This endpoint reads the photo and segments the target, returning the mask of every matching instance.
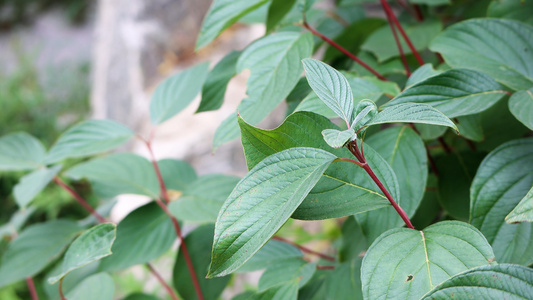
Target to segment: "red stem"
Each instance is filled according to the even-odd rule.
[[[411,75],[407,61],[405,55],[403,51],[403,47],[401,45],[399,38],[395,29],[392,21],[390,15],[386,14],[387,19],[392,32],[395,40],[396,45],[399,51],[404,68],[406,72],[407,77],[410,77]]]
[[[335,269],[335,266],[323,265],[318,265],[317,264],[316,269],[321,270],[331,270]]]
[[[440,137],[437,139],[439,143],[440,143],[444,150],[447,154],[451,153],[451,149],[447,144],[442,137]]]
[[[63,293],[62,289],[62,285],[64,277],[60,279],[58,287],[60,298],[62,300],[66,300],[66,299]]]
[[[374,69],[355,56],[338,44],[324,35],[317,31],[306,22],[304,22],[303,27],[309,30],[314,35],[319,37],[326,42],[347,56],[351,59],[358,63],[363,67],[379,78],[379,79],[383,81],[387,81],[387,79],[382,75]]]
[[[278,240],[287,243],[296,247],[302,251],[309,254],[315,255],[326,260],[334,262],[336,261],[335,257],[330,256],[310,249],[295,243],[291,241],[284,238],[278,236],[274,236],[272,239]]]
[[[171,297],[174,300],[179,300],[179,298],[174,291],[165,281],[159,273],[155,269],[150,263],[146,263],[146,265],[149,270],[159,281],[160,282]]]
[[[152,164],[158,180],[163,198],[165,200],[166,204],[170,204],[170,200],[168,194],[160,169],[156,160],[155,157],[154,153],[151,146],[151,142],[147,141],[144,141],[146,145],[152,159]]]
[[[416,14],[417,21],[422,22],[424,19],[423,15],[419,6],[420,5],[414,4],[413,3],[413,8]]]
[[[77,201],[82,206],[95,217],[97,218],[100,223],[104,223],[108,221],[103,217],[95,210],[78,194],[69,186],[58,177],[57,176],[52,180],[62,188],[71,194]]]
[[[424,65],[424,62],[420,55],[413,45],[411,41],[405,32],[403,28],[395,16],[392,10],[386,0],[380,0],[385,12],[392,20],[400,32],[403,38],[408,45],[420,65]]]
[[[32,277],[27,277],[29,278],[26,278],[27,287],[28,287],[32,300],[39,300],[39,298],[35,288],[34,282]]]
[[[338,158],[334,161],[345,161],[353,163],[359,166],[359,167],[363,167],[363,164],[355,160],[347,158]]]

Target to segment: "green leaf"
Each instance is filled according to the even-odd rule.
[[[108,151],[113,149],[123,144],[133,137],[135,133],[125,126],[119,123],[109,120],[88,120],[80,123],[72,127],[62,134],[50,150],[46,158],[46,163],[51,164],[68,158],[83,157]]]
[[[322,135],[323,135],[325,142],[333,148],[340,148],[344,146],[347,142],[351,140],[351,138],[355,136],[356,138],[355,131],[351,128],[346,130],[342,131],[334,129],[326,129],[322,131]]]
[[[159,300],[159,298],[155,296],[137,292],[135,293],[130,294],[123,300]]]
[[[419,124],[414,124],[421,137],[424,141],[430,141],[442,136],[446,132],[448,128],[443,126],[432,125],[417,123]]]
[[[347,262],[357,258],[365,252],[362,252],[368,250],[369,244],[361,226],[361,225],[354,216],[349,216],[344,222],[341,229],[341,236],[342,242],[339,248],[339,262]]]
[[[533,186],[526,195],[514,209],[507,215],[505,219],[507,223],[528,222],[533,222]]]
[[[217,64],[209,73],[202,87],[202,93],[201,101],[197,110],[196,113],[215,110],[219,109],[222,105],[224,101],[224,97],[228,83],[236,74],[236,65],[241,52],[242,51],[232,51],[220,60]]]
[[[214,225],[208,224],[197,228],[185,237],[185,242],[191,255],[192,263],[205,300],[218,300],[222,292],[232,277],[228,276],[220,278],[206,279],[206,275],[209,267],[210,257],[213,241]],[[197,299],[197,297],[191,277],[183,254],[181,248],[178,252],[176,261],[173,272],[173,282],[179,294],[185,299]]]
[[[494,255],[490,246],[480,232],[471,225],[456,221],[444,221],[428,227],[422,231],[403,228],[392,229],[380,236],[371,246],[363,259],[361,274],[363,289],[363,295],[365,299],[417,299],[450,277],[454,275],[472,268],[490,264],[494,259]]]
[[[509,109],[514,116],[522,123],[530,129],[533,130],[533,88],[525,91],[520,91],[512,95],[512,96],[509,100]]]
[[[426,184],[426,190],[424,196],[415,213],[410,219],[414,227],[422,229],[432,224],[436,220],[440,213],[441,213],[442,209],[438,201],[439,196],[438,189],[438,177],[432,173],[428,175],[428,180]]]
[[[157,162],[160,169],[161,174],[166,186],[167,190],[183,191],[188,185],[194,182],[198,179],[196,172],[193,167],[189,164],[187,162],[175,159],[162,159]]]
[[[407,80],[405,87],[408,88],[413,85],[417,83],[421,82],[431,77],[433,77],[442,73],[442,71],[436,70],[434,69],[432,64],[428,63],[426,63],[415,70]]]
[[[303,253],[297,248],[287,243],[277,240],[271,239],[243,265],[235,272],[241,273],[255,271],[263,269],[271,265],[290,258],[294,258],[303,257]]]
[[[237,67],[238,73],[248,68],[251,73],[247,83],[247,93],[249,97],[241,102],[237,110],[242,117],[252,124],[257,124],[279,105],[289,94],[298,82],[303,70],[300,60],[311,55],[313,46],[312,36],[308,34],[302,34],[294,32],[282,32],[269,35],[254,42],[245,49],[238,60]],[[239,129],[235,113],[226,118],[216,132],[214,139],[214,149],[219,146],[239,136]]]
[[[92,275],[98,273],[99,260],[71,272],[68,277],[65,277],[62,283],[62,293],[67,294],[79,285],[83,280]],[[51,284],[47,283],[47,278],[54,276],[61,273],[62,267],[61,261],[59,261],[52,269],[43,276],[42,287],[49,299],[60,299],[59,290],[59,283]]]
[[[31,173],[26,175],[20,179],[19,183],[16,184],[13,190],[13,192],[17,205],[22,208],[26,207],[50,182],[57,174],[63,166],[58,165],[50,168],[39,169]]]
[[[411,102],[427,104],[432,106],[437,109],[450,118],[478,113],[489,108],[499,100],[506,96],[506,93],[498,83],[488,76],[482,73],[476,71],[464,69],[453,69],[429,78],[410,87],[385,105],[387,106]]]
[[[455,68],[466,68],[482,72],[514,90],[523,90],[531,88],[533,84],[533,41],[533,27],[517,21],[498,19],[476,19],[460,22],[450,27],[435,38],[429,47],[432,51],[441,53],[447,64]],[[496,36],[499,42],[493,42]]]
[[[266,25],[266,31],[271,32],[287,14],[293,7],[297,0],[272,0],[269,7],[267,16]]]
[[[119,153],[100,158],[96,158],[86,162],[76,165],[65,173],[65,175],[75,180],[79,180],[85,178],[92,182],[94,191],[103,198],[110,198],[122,194],[137,194],[149,196],[153,198],[159,197],[159,185],[152,164],[146,159],[138,155],[130,153]]]
[[[240,19],[240,18],[268,2],[268,0],[214,0],[203,22],[199,36],[196,45],[196,51],[208,44],[217,37],[220,33]]]
[[[113,279],[109,274],[105,273],[100,273],[92,275],[84,280],[70,292],[66,294],[65,298],[69,300],[110,300],[114,298],[115,288],[114,284]]]
[[[86,265],[90,263],[101,259],[111,254],[111,248],[116,236],[116,225],[112,223],[104,223],[95,226],[84,232],[74,240],[67,250],[63,259],[62,272],[58,275],[48,279],[49,284],[53,284],[61,280],[70,272]]]
[[[224,202],[240,179],[241,178],[219,174],[205,175],[199,178],[184,189],[181,196],[177,200],[170,203],[169,208],[171,212],[178,220],[196,223],[215,223],[218,213]]]
[[[477,114],[475,115],[470,115],[459,117],[457,118],[456,123],[458,129],[461,136],[474,141],[479,142],[483,141],[485,137],[484,138],[483,128],[481,122],[481,115]]]
[[[12,171],[17,170],[30,170],[38,168],[42,166],[46,154],[46,150],[39,140],[32,136],[24,132],[17,133],[13,133],[0,138],[0,170]]]
[[[152,96],[150,103],[150,120],[156,125],[160,124],[174,116],[187,107],[200,91],[208,73],[208,62],[197,65],[174,75],[168,78],[158,85]]]
[[[395,40],[389,25],[385,25],[374,32],[365,42],[361,47],[361,49],[372,52],[377,57],[379,62],[383,62],[389,59],[400,55],[398,49],[395,45]],[[428,46],[430,42],[442,29],[442,25],[439,21],[429,20],[422,23],[418,23],[411,25],[402,24],[408,37],[409,36],[416,50],[419,51],[424,50]],[[403,39],[400,39],[404,54],[410,54],[413,53]]]
[[[409,0],[410,3],[415,4],[423,4],[431,6],[446,5],[452,4],[450,0]]]
[[[7,249],[2,256],[0,268],[0,287],[16,282],[35,275],[45,268],[46,266],[60,255],[70,242],[82,229],[75,222],[64,220],[56,220],[44,223],[40,223],[29,226],[20,233],[17,238],[10,243]]]
[[[338,71],[324,63],[314,59],[304,59],[302,62],[304,66],[309,84],[321,100],[334,112],[345,121],[349,127],[353,117],[354,106],[352,90],[346,78]]]
[[[296,211],[292,217],[302,219],[320,219],[340,217],[383,207],[390,205],[388,201],[368,175],[360,167],[342,162],[331,165],[320,181]],[[253,167],[260,161],[269,155],[294,147],[312,147],[330,151],[339,157],[349,157],[353,155],[346,149],[333,149],[322,139],[321,130],[328,128],[336,129],[335,125],[323,117],[309,112],[297,112],[288,117],[281,126],[271,131],[258,129],[240,119],[243,146],[249,168]],[[365,156],[384,184],[393,195],[399,195],[396,177],[387,162],[372,149],[365,147]],[[347,197],[353,201],[346,201]]]
[[[426,149],[422,140],[413,130],[406,126],[398,126],[381,131],[367,139],[367,143],[373,147],[388,163],[396,175],[398,182],[400,199],[394,198],[397,203],[407,214],[410,218],[414,215],[423,197],[428,174],[427,159]],[[392,206],[368,212],[355,216],[359,221],[364,233],[370,243],[374,240],[382,233],[389,229],[402,226],[404,223]]]
[[[172,223],[170,219],[155,202],[151,202],[136,209],[125,217],[117,226],[116,239],[111,249],[112,255],[103,258],[100,265],[100,270],[111,272],[125,269],[131,266],[148,262],[160,256],[168,250],[172,245],[176,237]]]
[[[503,264],[495,265],[483,266],[472,269],[456,275],[450,278],[425,295],[421,299],[425,300],[436,299],[529,299],[533,293],[533,270],[519,265]]]
[[[397,74],[406,74],[406,72],[402,62],[400,58],[395,58],[388,60],[384,62],[379,62],[375,55],[369,52],[365,51],[360,51],[357,57],[364,62],[373,69],[382,75],[385,76]],[[361,76],[369,76],[371,77],[375,75],[359,64],[352,64],[351,71],[354,71]]]
[[[518,1],[512,0],[501,0],[497,1],[492,1],[489,6],[487,10],[487,16],[490,17],[495,18],[512,19],[524,22],[533,25],[533,16],[530,11],[533,11],[533,1],[529,0],[522,0]]]
[[[360,275],[360,271],[362,259],[360,258],[356,258],[352,260],[338,265],[331,272],[324,282],[326,293],[325,299],[330,300],[346,300],[363,299],[362,292],[362,287]]]
[[[358,103],[354,113],[355,117],[353,121],[351,126],[354,130],[362,127],[370,120],[378,114],[376,103],[370,100],[363,100]]]
[[[476,174],[470,190],[470,223],[480,229],[494,249],[498,261],[528,265],[533,262],[533,252],[529,250],[533,248],[533,224],[529,223],[513,224],[506,224],[504,219],[515,207],[526,194],[533,184],[533,138],[510,141],[493,150],[482,162]]]
[[[260,278],[258,284],[258,291],[262,292],[268,289],[293,280],[298,280],[300,288],[301,287],[306,284],[313,275],[316,269],[316,263],[310,263],[301,258],[290,258],[288,259],[269,264],[267,268]]]
[[[450,127],[457,131],[458,130],[454,123],[445,115],[438,110],[427,104],[411,103],[402,103],[395,105],[386,107],[384,110],[380,112],[364,125],[369,126],[379,124],[402,122],[405,123],[417,123],[437,125]]]
[[[217,219],[212,256],[208,277],[221,276],[231,273],[243,264],[264,245],[285,222],[304,199],[336,156],[323,150],[310,148],[293,148],[272,155],[266,158],[254,167],[237,185],[224,204]]]
[[[0,240],[5,239],[7,240],[10,237],[16,234],[21,228],[27,222],[29,218],[36,210],[35,206],[31,206],[24,208],[19,208],[18,210],[11,214],[9,221],[0,226]]]

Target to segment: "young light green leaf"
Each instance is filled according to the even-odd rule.
[[[269,0],[214,0],[203,22],[199,36],[196,45],[196,51],[208,44],[217,37],[220,33],[240,19],[243,16],[265,4]]]
[[[512,95],[512,96],[509,100],[509,109],[516,118],[518,120],[530,129],[533,130],[533,88],[525,91],[520,91]]]
[[[446,299],[529,299],[533,294],[533,269],[517,265],[505,264],[483,266],[472,269],[456,275],[445,281],[422,297],[421,300]]]
[[[179,220],[194,223],[215,223],[218,213],[224,202],[240,179],[237,177],[219,174],[210,174],[202,176],[182,190],[181,194],[177,200],[170,203],[169,208],[170,212]]]
[[[122,194],[137,194],[149,196],[155,198],[159,197],[159,184],[152,165],[147,159],[138,155],[130,153],[120,153],[111,155],[104,157],[98,158],[76,165],[64,174],[73,179],[78,180],[85,178],[92,182],[94,191],[103,198],[110,198]]]
[[[351,128],[346,130],[342,131],[334,129],[326,129],[322,131],[322,134],[326,143],[333,148],[340,148],[342,147],[349,141],[354,137],[356,137],[355,132],[353,128]]]
[[[507,215],[505,219],[508,224],[512,223],[523,222],[533,222],[533,186],[526,195],[514,209]]]
[[[187,246],[190,253],[192,253],[191,260],[205,300],[213,300],[220,299],[221,294],[231,279],[231,276],[216,278],[206,279],[206,273],[209,267],[210,258],[213,242],[214,224],[208,224],[199,227],[186,236],[184,242]],[[177,254],[177,258],[174,266],[172,280],[179,294],[185,299],[198,299],[191,276],[186,263],[181,247]]]
[[[73,290],[66,294],[65,298],[69,300],[100,300],[113,299],[115,292],[115,288],[114,284],[113,279],[109,274],[105,273],[98,273],[88,277],[84,280],[77,286]]]
[[[88,230],[87,230],[74,240],[67,250],[63,259],[62,271],[59,275],[49,278],[48,281],[51,284],[58,282],[70,272],[74,270],[82,267],[92,262],[112,254],[111,248],[116,236],[116,225],[112,223],[104,223],[95,226]]]
[[[442,73],[442,71],[436,70],[434,69],[432,64],[428,63],[426,63],[415,70],[407,80],[405,87],[408,88],[415,84]]]
[[[36,169],[42,166],[46,154],[46,150],[39,140],[29,134],[22,132],[17,133],[13,133],[0,138],[0,170],[4,170],[8,171],[15,170],[29,170]]]
[[[44,223],[40,223],[29,226],[20,233],[16,239],[11,242],[2,257],[0,267],[0,287],[16,282],[35,275],[45,268],[45,267],[59,256],[71,241],[82,229],[75,222],[64,220],[57,220]]]
[[[358,104],[354,112],[355,117],[353,121],[351,126],[354,130],[358,129],[362,127],[371,119],[378,113],[376,104],[370,100],[361,100]]]
[[[482,72],[514,90],[524,90],[533,87],[533,51],[529,50],[533,48],[533,27],[518,21],[499,19],[474,19],[461,22],[449,27],[432,41],[430,47],[432,51],[441,53],[448,65],[457,68],[466,68]],[[499,38],[497,43],[492,42],[495,36]]]
[[[494,261],[494,255],[490,246],[480,232],[472,226],[466,223],[455,221],[445,221],[430,226],[422,231],[403,228],[392,229],[381,235],[368,250],[363,260],[361,274],[363,289],[363,295],[365,299],[418,299],[438,285],[452,276],[472,268],[489,264]]]
[[[450,118],[459,116],[475,114],[485,110],[489,108],[499,100],[506,96],[506,93],[498,83],[488,76],[482,73],[476,71],[464,69],[453,69],[434,76],[413,85],[385,105],[385,107],[398,104],[411,102],[427,104],[432,106]]]
[[[299,281],[299,286],[301,287],[306,284],[313,275],[316,269],[316,263],[310,263],[301,258],[289,258],[268,265],[258,282],[258,291],[261,292],[271,288],[296,279]]]
[[[151,202],[136,209],[125,217],[117,226],[116,239],[111,249],[112,255],[103,258],[100,264],[100,270],[112,272],[125,269],[131,266],[148,262],[153,259],[159,257],[171,247],[176,237],[172,223],[168,217],[155,202]]]
[[[286,259],[293,258],[303,257],[303,253],[297,248],[287,243],[273,239],[271,239],[253,256],[243,265],[235,272],[242,273],[260,270],[264,269],[267,267],[280,261],[285,261]]]
[[[236,75],[236,65],[241,52],[242,51],[232,51],[224,57],[209,73],[202,87],[201,101],[197,110],[196,113],[215,110],[219,109],[222,105],[224,101],[224,97],[228,83],[232,77]]]
[[[46,158],[46,163],[51,164],[68,158],[89,156],[111,150],[123,144],[135,135],[133,131],[121,124],[110,120],[89,120],[80,123],[72,127],[62,134],[50,150]]]
[[[470,191],[470,223],[480,229],[494,249],[498,261],[528,265],[533,262],[533,223],[506,224],[504,220],[526,194],[533,184],[533,138],[527,138],[508,142],[500,146],[487,155],[479,167],[473,181]]]
[[[458,130],[455,124],[445,115],[438,110],[427,104],[411,103],[403,103],[387,107],[383,110],[365,124],[367,126],[379,124],[400,122],[407,123],[418,123],[435,125],[446,126],[452,128],[456,131]]]
[[[61,170],[62,166],[61,165],[57,165],[50,168],[39,169],[31,173],[26,175],[20,179],[19,183],[14,187],[13,192],[15,200],[19,207],[23,208],[27,206],[50,182],[57,174]]]
[[[288,219],[304,199],[336,156],[323,150],[311,148],[292,148],[267,157],[253,168],[237,185],[222,207],[217,218],[211,264],[209,270],[208,277],[223,276],[232,272],[242,265],[260,249]]]
[[[304,59],[302,61],[306,72],[306,76],[311,87],[323,102],[349,125],[352,121],[354,108],[353,97],[351,88],[346,78],[338,71],[324,63],[314,59]]]
[[[200,91],[208,73],[208,61],[180,72],[168,78],[158,85],[152,96],[150,103],[150,120],[156,125],[160,124],[174,116],[187,107]]]

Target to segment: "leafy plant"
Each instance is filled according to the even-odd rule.
[[[164,122],[185,108],[198,93],[203,93],[198,112],[217,109],[224,102],[224,89],[231,78],[245,69],[250,69],[246,100],[218,127],[212,144],[215,149],[240,135],[249,171],[242,179],[219,174],[198,176],[186,162],[170,159],[155,161],[150,140],[140,137],[119,123],[105,120],[84,121],[63,133],[48,151],[36,138],[24,133],[11,133],[0,138],[0,169],[8,171],[30,171],[13,190],[21,210],[0,231],[8,240],[0,263],[0,287],[25,279],[33,299],[38,298],[33,278],[43,279],[37,285],[58,282],[57,293],[63,299],[113,299],[114,287],[109,274],[142,263],[157,278],[171,299],[219,299],[234,274],[264,270],[257,287],[244,291],[233,299],[447,299],[452,297],[482,299],[523,299],[533,294],[533,209],[533,140],[532,136],[533,32],[530,16],[521,13],[532,1],[468,1],[398,1],[403,13],[398,20],[387,1],[380,0],[388,22],[364,17],[361,0],[338,0],[333,10],[326,13],[313,1],[237,1],[215,0],[205,19],[196,48],[205,47],[227,28],[249,13],[262,14],[268,33],[241,51],[231,52],[209,72],[205,62],[167,79],[155,90],[150,106],[150,115],[154,126]],[[81,221],[59,219],[23,227],[31,210],[33,197],[51,181],[66,190],[93,216]],[[287,238],[289,219],[310,220],[337,219],[338,237],[330,239],[326,254]],[[145,195],[155,200],[137,209],[116,225],[108,223],[106,213],[113,204],[112,197],[127,193]],[[176,237],[181,241],[173,270],[173,290],[149,262],[168,251]],[[102,201],[96,209],[62,179],[88,180]],[[145,142],[151,160],[131,153],[101,155],[135,137]],[[265,130],[256,126],[284,100],[288,103],[287,119],[275,129]],[[64,169],[64,159],[97,156]],[[180,229],[184,223],[198,226],[185,236]],[[153,299],[150,295],[134,293],[124,299]],[[316,53],[325,53],[323,61],[309,58]]]

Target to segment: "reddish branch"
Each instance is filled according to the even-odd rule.
[[[97,212],[78,194],[69,186],[58,177],[54,177],[53,181],[66,191],[71,194],[76,201],[81,205],[91,214],[98,219],[99,222],[102,223],[106,222],[106,219],[103,217]]]
[[[284,238],[278,236],[274,236],[272,239],[278,240],[292,245],[296,247],[302,251],[303,252],[317,256],[326,260],[334,262],[336,261],[335,257],[330,256],[313,250],[300,245],[293,242]]]
[[[35,288],[34,282],[32,278],[33,277],[29,277],[27,278],[26,279],[27,287],[28,287],[32,300],[39,300],[39,298]]]
[[[406,72],[407,77],[411,77],[411,72],[410,72],[406,57],[403,51],[403,48],[400,41],[396,31],[395,29],[390,15],[386,14],[387,19],[392,32],[395,40],[396,45],[399,51],[404,68]]]
[[[317,264],[316,269],[321,270],[331,270],[335,269],[335,266],[325,265],[318,265]]]
[[[146,265],[149,270],[159,281],[160,282],[171,297],[174,300],[179,300],[179,298],[174,291],[165,281],[159,273],[155,270],[151,264],[147,263],[146,264]]]
[[[304,22],[303,27],[310,31],[312,34],[320,38],[356,62],[383,81],[387,81],[387,79],[382,75],[370,66],[352,54],[347,50],[335,42],[324,35],[317,31],[306,22]]]

